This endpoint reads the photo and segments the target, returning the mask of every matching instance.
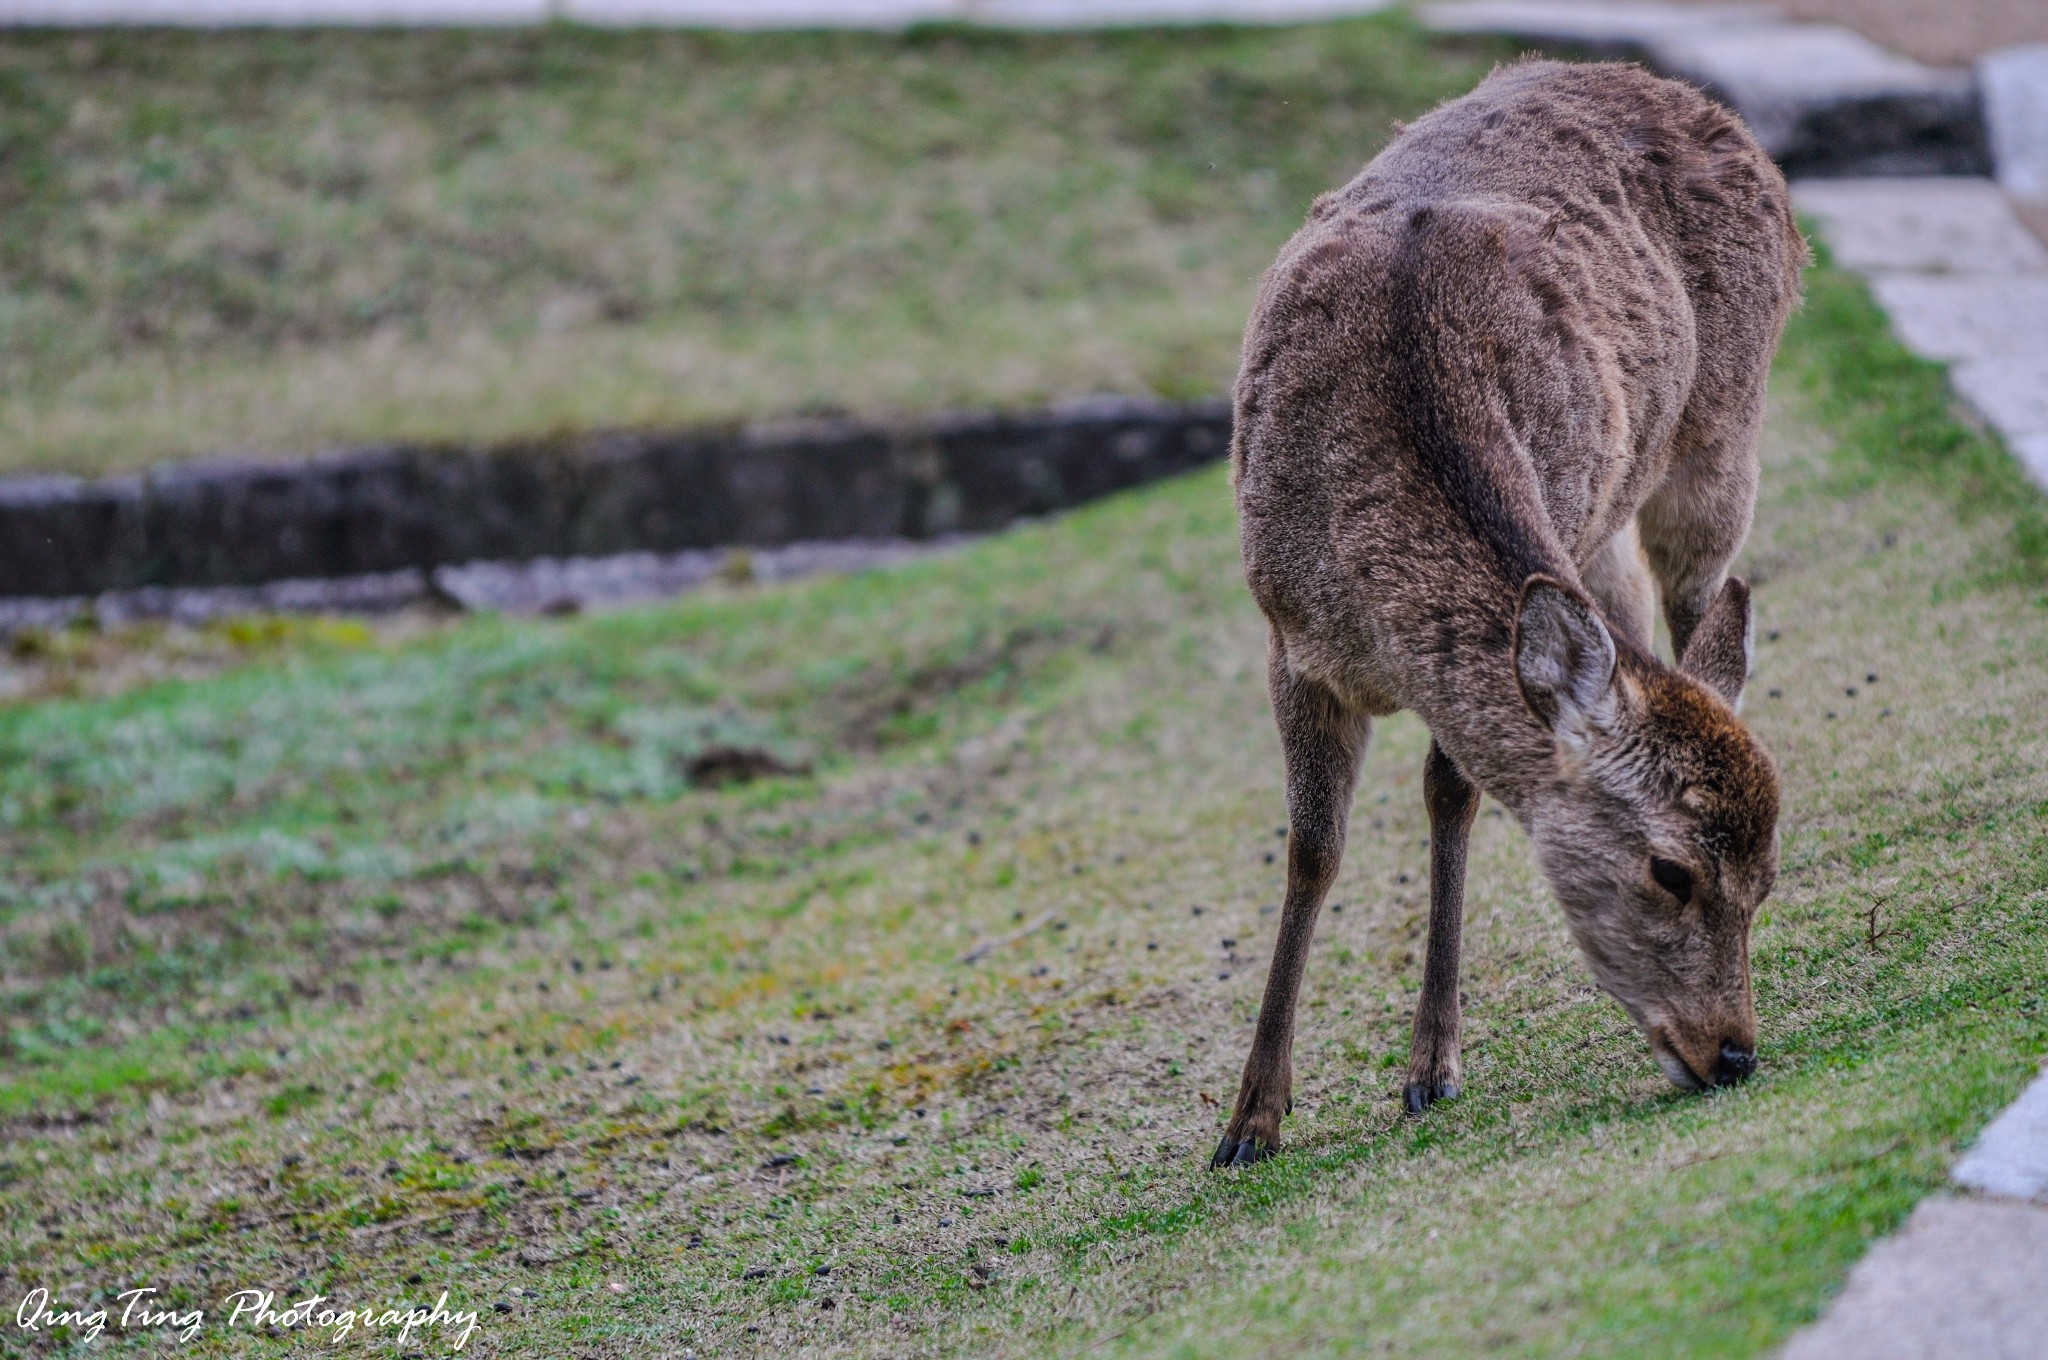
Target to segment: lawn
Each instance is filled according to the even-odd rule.
[[[726,35],[550,29],[476,32],[0,33],[0,469],[105,470],[228,451],[295,452],[395,438],[478,440],[593,427],[721,422],[809,411],[891,412],[1030,403],[1082,392],[1208,395],[1227,387],[1255,280],[1316,193],[1348,178],[1391,133],[1392,122],[1469,87],[1507,47],[1428,41],[1401,16],[1300,28],[1026,35],[934,28],[903,35]]]
[[[1239,582],[1228,488],[1217,468],[889,572],[718,592],[604,618],[247,628],[180,655],[169,679],[138,662],[67,697],[61,640],[46,642],[44,697],[0,710],[6,1053],[0,1060],[0,1280],[78,1303],[144,1285],[213,1317],[191,1354],[328,1353],[313,1336],[219,1326],[223,1297],[245,1286],[372,1306],[435,1300],[482,1313],[469,1355],[1757,1355],[1816,1312],[1872,1237],[1889,1230],[2048,1051],[2048,634],[2038,501],[1991,443],[1954,422],[1936,372],[1892,346],[1858,284],[1821,269],[1780,364],[1752,546],[1761,650],[1748,715],[1785,772],[1784,867],[1754,939],[1763,1068],[1749,1085],[1700,1098],[1672,1093],[1619,1009],[1591,989],[1515,827],[1488,804],[1475,830],[1466,963],[1466,1095],[1413,1120],[1397,1104],[1426,905],[1421,728],[1406,716],[1381,723],[1358,797],[1350,853],[1308,969],[1287,1153],[1243,1174],[1205,1170],[1248,1040],[1281,887],[1284,812],[1257,617]],[[717,749],[770,753],[787,773],[711,784]],[[4,1331],[9,1346],[62,1351],[58,1337]],[[112,1330],[80,1355],[145,1345]]]

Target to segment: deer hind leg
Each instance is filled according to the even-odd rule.
[[[1234,1111],[1211,1161],[1212,1168],[1245,1165],[1270,1155],[1278,1149],[1280,1122],[1291,1107],[1291,1049],[1298,992],[1318,913],[1340,865],[1354,784],[1370,733],[1370,716],[1350,710],[1330,690],[1292,671],[1276,636],[1269,659],[1269,685],[1285,757],[1290,829],[1285,900],[1265,992]]]
[[[1479,792],[1433,740],[1424,770],[1424,794],[1431,826],[1430,913],[1422,991],[1415,1018],[1405,1094],[1406,1109],[1418,1115],[1437,1099],[1457,1097],[1461,1091],[1461,1006],[1458,985],[1465,872],[1470,829],[1479,803]]]

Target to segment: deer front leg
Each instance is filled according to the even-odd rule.
[[[1234,1111],[1210,1164],[1216,1168],[1246,1165],[1270,1155],[1278,1149],[1280,1122],[1291,1108],[1291,1049],[1299,987],[1319,908],[1339,869],[1356,774],[1370,734],[1370,716],[1349,711],[1329,690],[1292,672],[1276,637],[1269,657],[1269,685],[1285,757],[1290,828],[1285,901],[1266,987]]]
[[[1415,1017],[1405,1100],[1408,1111],[1419,1114],[1437,1099],[1458,1097],[1461,1090],[1459,970],[1464,880],[1470,829],[1479,803],[1479,792],[1433,740],[1424,770],[1424,794],[1431,826],[1430,911],[1422,992]]]

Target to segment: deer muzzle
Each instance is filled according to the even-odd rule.
[[[1681,1089],[1695,1091],[1736,1085],[1748,1079],[1759,1065],[1752,1045],[1738,1038],[1724,1038],[1712,1046],[1696,1046],[1706,1051],[1689,1053],[1682,1049],[1669,1032],[1658,1026],[1648,1035],[1652,1052],[1669,1080]]]

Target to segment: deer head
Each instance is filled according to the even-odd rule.
[[[1513,643],[1515,675],[1526,706],[1553,738],[1555,771],[1530,792],[1520,812],[1574,937],[1599,983],[1634,1019],[1671,1082],[1690,1090],[1742,1081],[1755,1067],[1756,1028],[1748,958],[1750,922],[1775,879],[1779,782],[1771,759],[1736,716],[1752,652],[1750,594],[1742,580],[1730,578],[1687,640],[1676,670],[1615,639],[1588,598],[1557,580],[1536,574],[1522,588]]]

